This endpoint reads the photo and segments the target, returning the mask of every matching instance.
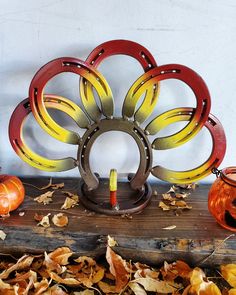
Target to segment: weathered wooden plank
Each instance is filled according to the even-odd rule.
[[[215,250],[214,254],[202,264],[206,265],[236,262],[236,237],[234,236],[223,242],[232,233],[220,227],[209,213],[207,207],[207,196],[210,185],[200,185],[191,195],[189,203],[194,208],[177,216],[172,212],[163,212],[158,206],[162,193],[168,190],[169,186],[162,183],[152,183],[153,190],[158,190],[158,196],[154,195],[150,204],[142,213],[134,214],[131,219],[123,218],[119,216],[107,216],[90,212],[84,208],[82,204],[74,208],[65,211],[60,209],[66,196],[59,190],[55,192],[52,203],[45,206],[37,203],[32,199],[42,192],[26,185],[26,199],[20,208],[11,214],[9,218],[1,220],[0,227],[7,235],[6,241],[0,241],[0,253],[22,254],[27,252],[34,253],[41,253],[45,251],[50,251],[61,246],[67,246],[80,255],[86,255],[97,257],[105,253],[107,234],[113,236],[117,241],[119,245],[116,249],[123,257],[152,264],[158,264],[165,260],[172,261],[178,259],[183,259],[196,265]],[[39,227],[34,220],[35,212],[45,215],[49,213],[54,214],[63,212],[69,216],[69,225],[65,228],[58,228],[53,225],[48,228]],[[63,179],[58,178],[54,182],[65,182],[65,191],[78,192],[79,180],[74,178]],[[24,182],[35,184],[39,186],[47,184],[49,178],[23,178]],[[123,196],[127,197],[126,184],[120,187]],[[100,195],[109,194],[104,186],[99,191]],[[164,230],[163,228],[171,225],[176,225],[175,230]],[[19,216],[19,211],[25,211],[25,216]]]

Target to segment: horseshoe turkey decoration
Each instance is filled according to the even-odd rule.
[[[151,189],[146,180],[150,173],[160,179],[174,183],[189,183],[194,182],[210,174],[213,168],[218,168],[224,156],[226,147],[225,134],[219,121],[210,112],[210,96],[207,86],[201,77],[191,69],[185,66],[177,64],[170,64],[158,66],[150,52],[139,44],[125,40],[115,40],[101,44],[91,52],[86,61],[69,57],[59,58],[49,62],[40,69],[33,78],[29,90],[29,97],[21,102],[16,108],[10,120],[9,133],[11,144],[18,155],[26,162],[36,168],[52,172],[68,170],[78,166],[82,179],[80,190],[81,200],[87,208],[107,214],[118,214],[131,213],[142,210],[149,202],[151,195]],[[107,131],[122,131],[133,137],[139,149],[140,161],[136,174],[128,176],[132,197],[126,203],[119,199],[119,206],[113,206],[106,200],[100,201],[96,196],[96,191],[101,181],[98,176],[91,171],[89,159],[91,149],[96,138]],[[192,139],[204,126],[209,130],[213,142],[211,155],[204,163],[188,171],[175,171],[153,164],[152,149],[158,150],[171,149],[181,145]],[[105,78],[97,69],[99,65],[105,58],[119,54],[124,54],[136,59],[145,71],[134,83],[130,88],[124,100],[121,118],[113,117],[114,111],[114,104],[112,92]],[[77,158],[48,159],[32,151],[23,139],[24,120],[31,112],[40,126],[50,135],[60,141],[70,144],[78,145],[78,151]],[[145,121],[150,117],[156,105],[161,81],[168,79],[175,79],[183,81],[193,92],[196,98],[196,108],[183,107],[172,109],[154,118],[150,123],[145,125]],[[44,89],[48,81],[57,75],[64,72],[70,72],[80,76],[80,95],[84,110],[67,98],[44,93]],[[80,128],[86,130],[81,138],[78,133],[66,129],[56,123],[47,111],[51,108],[64,112],[70,116]],[[158,132],[169,125],[183,120],[189,123],[178,132],[164,137],[157,137]],[[93,90],[97,92],[101,107],[97,105]],[[150,143],[149,136],[156,136],[154,141]],[[110,187],[117,186],[110,183]]]

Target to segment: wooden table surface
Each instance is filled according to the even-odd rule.
[[[26,195],[24,203],[15,211],[11,213],[10,217],[0,221],[0,228],[8,235],[4,241],[0,240],[0,253],[22,254],[29,253],[41,253],[45,251],[51,251],[58,247],[69,246],[76,254],[97,257],[105,254],[107,235],[114,237],[118,244],[115,250],[125,258],[152,264],[161,263],[165,260],[172,261],[183,259],[191,264],[207,265],[236,262],[236,235],[224,240],[233,233],[220,227],[209,213],[207,205],[207,196],[210,185],[200,185],[192,193],[187,203],[194,208],[182,212],[178,217],[171,211],[164,212],[158,206],[162,194],[170,188],[170,184],[152,183],[153,191],[157,191],[159,195],[154,195],[148,207],[141,213],[132,215],[132,219],[119,216],[108,216],[91,212],[85,209],[82,204],[66,211],[60,209],[65,199],[65,195],[59,190],[55,192],[52,203],[45,205],[39,204],[33,200],[37,196],[43,192],[26,185]],[[61,212],[65,213],[69,219],[68,227],[59,228],[52,224],[49,228],[39,227],[34,219],[35,212],[45,215],[49,213],[54,214]],[[78,192],[79,180],[75,178],[54,178],[53,183],[64,182],[66,186],[62,189],[75,193]],[[48,184],[49,178],[22,178],[23,182],[42,186]],[[166,230],[162,228],[175,224],[176,229]],[[20,216],[18,212],[24,212],[24,216]],[[101,188],[102,195],[105,188]]]

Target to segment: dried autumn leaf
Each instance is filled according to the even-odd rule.
[[[50,275],[51,279],[55,281],[60,284],[64,284],[69,286],[73,286],[75,287],[81,285],[81,282],[73,278],[64,278],[64,279],[60,277],[60,276],[53,272],[50,272]]]
[[[220,270],[221,268],[221,273],[223,277],[230,285],[232,287],[236,288],[236,264],[229,264],[225,265],[221,265]]]
[[[84,267],[86,266],[90,268],[96,265],[96,261],[90,257],[85,256],[81,256],[76,259],[74,259],[75,262],[80,263],[81,263],[81,266]]]
[[[78,205],[78,199],[76,200],[69,197],[66,197],[66,198],[63,205],[62,204],[61,209],[66,209],[64,210],[72,208],[77,205]]]
[[[5,289],[12,290],[13,289],[11,285],[7,283],[5,283],[1,278],[0,280],[0,290],[7,290]]]
[[[95,284],[102,280],[104,276],[105,272],[106,271],[102,268],[99,268],[98,271],[93,274],[92,279],[92,283]]]
[[[71,248],[65,247],[60,247],[62,248],[58,248],[49,254],[48,256],[53,260],[60,265],[66,265],[70,262],[68,262],[69,257],[71,257],[73,253],[70,249]]]
[[[173,186],[165,193],[170,194],[174,193],[173,194],[175,195],[176,188]]]
[[[46,270],[50,272],[51,271],[56,271],[58,275],[59,274],[60,274],[64,272],[64,270],[59,263],[58,263],[49,257],[49,256],[45,251],[44,256],[45,256],[44,263],[45,267],[46,265]]]
[[[52,221],[54,224],[55,225],[58,227],[64,227],[68,225],[68,217],[62,213],[57,213],[59,214],[55,214],[52,219]]]
[[[64,186],[64,183],[60,183],[54,184],[52,182],[52,178],[50,178],[49,183],[45,186],[38,188],[40,187],[35,187],[39,190],[44,190],[49,188],[56,189],[54,190],[61,188],[65,187]]]
[[[172,230],[176,228],[176,225],[172,225],[168,226],[161,229],[168,230]]]
[[[111,285],[102,281],[98,282],[98,285],[102,292],[106,294],[112,293],[116,293],[117,295],[118,290],[117,292],[117,287],[113,285]]]
[[[43,292],[47,290],[49,287],[49,283],[47,279],[43,279],[39,282],[35,282],[34,285],[35,290],[34,291],[34,295],[38,295],[43,294]]]
[[[146,291],[151,292],[157,292],[166,294],[175,292],[175,288],[174,288],[166,282],[165,281],[157,280],[150,278],[139,278],[132,281],[131,282],[137,283],[143,286]]]
[[[50,225],[49,217],[51,214],[50,213],[48,214],[45,216],[43,216],[42,220],[36,225],[44,227],[46,228],[51,226]]]
[[[159,207],[164,211],[169,211],[170,210],[170,206],[167,205],[162,201],[159,202]]]
[[[11,284],[15,283],[19,283],[23,281],[30,280],[33,282],[36,282],[37,280],[37,273],[35,271],[29,270],[28,272],[18,273],[17,271],[15,278],[11,279],[8,279],[8,283],[12,283]]]
[[[42,293],[42,295],[67,295],[68,293],[69,292],[65,292],[60,286],[56,284],[56,285],[53,286],[49,288],[48,289],[46,292]]]
[[[175,186],[173,186],[177,189],[180,188],[190,190],[195,190],[197,186],[197,184],[195,183],[191,183],[189,184],[175,184]]]
[[[112,237],[109,235],[107,237],[107,243],[109,247],[113,247],[118,246],[118,244],[116,240]]]
[[[79,200],[79,196],[76,194],[72,193],[68,191],[63,191],[63,195],[64,194],[68,196],[72,199],[78,202]]]
[[[134,282],[129,282],[129,284],[128,285],[131,290],[132,290],[135,295],[144,295],[148,294],[146,292],[138,283]]]
[[[185,209],[192,209],[192,207],[188,205],[187,204],[185,201],[181,200],[181,201],[178,200],[176,201],[171,202],[171,205],[177,206],[178,208]]]
[[[164,264],[164,266],[160,269],[162,276],[165,281],[173,281],[178,277],[189,280],[192,270],[185,262],[181,261],[177,261],[173,263],[170,264],[165,261]]]
[[[34,259],[34,256],[24,255],[13,265],[7,269],[0,273],[0,279],[7,279],[8,277],[13,271],[26,270],[30,267]]]
[[[36,213],[34,215],[34,220],[38,222],[39,222],[43,219],[44,215]]]
[[[55,190],[62,188],[64,188],[64,183],[59,183],[55,184],[53,184],[52,183],[51,188]]]
[[[0,230],[0,238],[1,240],[5,240],[6,236],[6,233],[2,230]]]
[[[175,201],[175,198],[170,195],[172,194],[167,193],[163,193],[165,194],[162,194],[163,199],[172,202],[170,201]]]
[[[54,193],[54,191],[47,191],[46,193],[42,194],[35,198],[34,197],[34,201],[38,202],[39,203],[43,203],[45,205],[50,204],[48,203],[52,202],[52,197]]]
[[[94,295],[94,293],[95,295],[94,290],[85,289],[85,290],[78,292],[74,292],[73,295]]]
[[[189,197],[190,193],[177,193],[176,192],[175,197],[179,199],[184,199],[188,197]]]
[[[125,260],[124,260],[117,254],[108,246],[107,245],[106,258],[107,262],[109,263],[110,269],[111,274],[115,277],[116,283],[116,291],[119,292],[126,286],[129,280],[130,272],[129,272],[127,264]]]
[[[150,278],[157,279],[159,275],[159,272],[156,271],[149,268],[145,268],[147,269],[141,269],[137,270],[134,274],[134,278],[136,279],[141,278],[148,278],[146,277]]]
[[[212,281],[208,281],[204,273],[201,269],[196,267],[193,270],[190,277],[190,286],[189,286],[184,290],[183,295],[221,295],[221,291],[219,289]]]
[[[133,218],[131,214],[123,214],[122,213],[121,218],[125,218],[129,220],[131,220]]]

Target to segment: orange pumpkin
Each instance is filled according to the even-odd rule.
[[[214,182],[209,192],[208,197],[208,206],[209,210],[219,224],[225,228],[232,231],[236,232],[236,167],[227,167],[220,171],[218,177]]]
[[[14,210],[19,207],[19,205],[23,202],[25,194],[25,190],[23,185],[19,178],[15,176],[7,175],[0,175],[0,215],[7,215],[9,212]]]

